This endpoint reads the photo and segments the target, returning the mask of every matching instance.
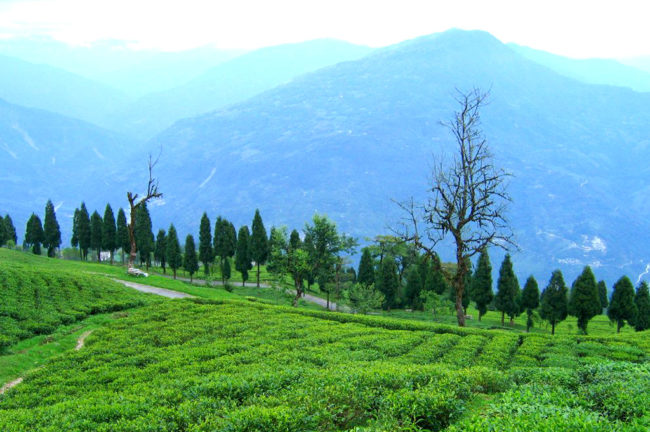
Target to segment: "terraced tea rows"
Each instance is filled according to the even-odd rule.
[[[525,386],[546,381],[559,382],[556,391],[588,388],[602,395],[602,400],[612,400],[612,387],[602,379],[606,370],[631,371],[625,380],[636,383],[639,395],[649,396],[647,347],[633,338],[610,340],[541,337],[453,328],[428,324],[234,302],[215,303],[183,300],[141,309],[90,335],[83,350],[62,356],[26,377],[22,385],[0,397],[0,431],[48,430],[139,431],[404,430],[439,430],[461,420],[467,429],[483,424],[483,415],[461,417],[479,393],[491,400],[492,419],[506,418],[507,403]],[[579,405],[584,415],[611,430],[637,428],[648,416],[646,407],[622,415],[610,415],[604,404]],[[529,411],[547,394],[530,390]],[[535,367],[513,367],[525,363],[534,363]],[[507,429],[508,422],[494,423]]]

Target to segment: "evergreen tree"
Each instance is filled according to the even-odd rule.
[[[101,217],[96,210],[94,211],[90,219],[90,248],[96,251],[97,257],[97,261],[100,262],[101,253],[102,247],[102,236],[103,222]]]
[[[442,295],[450,290],[450,285],[445,277],[440,260],[437,254],[434,253],[431,259],[432,261],[425,281],[425,285],[424,289],[428,291],[432,291],[438,295]],[[454,300],[455,302],[455,295]]]
[[[9,214],[6,214],[4,221],[6,241],[12,241],[16,246],[17,242],[17,235],[15,227],[11,218]]]
[[[198,260],[194,239],[192,235],[188,235],[186,238],[185,247],[185,252],[183,262],[183,266],[186,271],[190,274],[190,282],[192,282],[193,274],[199,270]]]
[[[636,291],[635,300],[634,300],[636,308],[636,315],[634,321],[634,326],[636,331],[641,331],[650,329],[650,296],[648,284],[644,281],[642,281]]]
[[[74,247],[78,247],[79,243],[79,232],[78,234],[79,228],[78,223],[79,217],[79,212],[80,212],[78,208],[76,208],[74,212],[73,219],[72,233],[71,242],[71,246]],[[81,251],[80,249],[80,253],[81,255]],[[80,257],[83,258],[83,256]]]
[[[377,288],[384,296],[384,301],[383,308],[389,311],[396,303],[398,293],[399,283],[395,261],[391,256],[385,256],[382,261],[378,275]]]
[[[531,274],[526,281],[523,291],[522,290],[521,308],[526,310],[527,315],[526,332],[530,332],[529,331],[533,324],[533,311],[539,306],[540,298],[540,294],[537,281]]]
[[[269,251],[268,238],[259,210],[256,209],[252,225],[252,231],[250,239],[250,258],[256,263],[257,269],[257,286],[259,289],[260,279],[260,265],[264,264],[268,258]]]
[[[154,259],[158,261],[162,267],[163,273],[166,273],[166,248],[167,240],[166,233],[164,229],[159,229],[156,239],[154,250]]]
[[[124,265],[125,258],[127,254],[130,250],[130,241],[128,229],[126,216],[124,211],[121,207],[118,211],[116,226],[116,247],[119,247],[122,251],[122,262]]]
[[[541,303],[540,316],[551,324],[552,328],[552,334],[554,334],[556,324],[566,319],[568,306],[568,290],[564,281],[563,276],[560,270],[555,270],[552,275],[548,285],[541,294]]]
[[[211,223],[205,211],[201,217],[199,235],[199,260],[203,263],[205,276],[209,275],[209,268],[214,258],[212,244]]]
[[[232,222],[228,221],[227,224],[226,231],[228,239],[228,244],[227,257],[232,258],[234,257],[236,252],[237,246],[237,233],[235,228]]]
[[[290,251],[291,250],[295,250],[293,251],[300,249],[302,246],[302,242],[300,238],[300,236],[297,230],[293,229],[290,235],[289,244]]]
[[[231,270],[230,259],[226,258],[224,262],[223,270],[223,274],[224,284],[227,284],[228,281],[231,277]]]
[[[502,312],[501,320],[501,324],[504,325],[504,318],[506,314],[510,317],[512,326],[514,318],[520,313],[520,288],[518,280],[514,273],[510,255],[506,254],[500,268],[497,286],[497,293],[495,299],[495,305],[496,309]]]
[[[166,260],[168,265],[172,270],[174,279],[176,279],[176,275],[177,269],[181,267],[182,263],[182,256],[181,249],[178,238],[176,230],[173,224],[171,224],[167,234],[166,255]]]
[[[36,215],[33,212],[27,223],[24,239],[25,246],[32,248],[32,252],[37,255],[41,255],[41,244],[43,240],[44,236],[42,224],[40,218]]]
[[[598,282],[597,287],[599,295],[600,303],[602,309],[599,313],[603,314],[605,310],[609,305],[607,293],[607,288],[605,282],[601,280],[601,281]]]
[[[43,241],[43,246],[47,248],[47,253],[48,257],[54,257],[56,249],[61,245],[61,234],[54,207],[52,202],[49,199],[45,208],[45,215],[43,227],[44,236]]]
[[[8,237],[4,219],[0,214],[0,247],[4,246],[6,243],[8,239]]]
[[[574,316],[578,319],[577,326],[587,335],[587,326],[590,319],[601,313],[602,309],[595,277],[589,266],[586,266],[583,271],[578,277],[572,286],[568,307],[568,311],[570,315]]]
[[[420,294],[422,290],[422,280],[419,269],[416,265],[411,265],[406,272],[406,285],[404,295],[405,299],[405,303],[410,307],[414,309],[420,309],[421,307]]]
[[[634,322],[637,310],[634,302],[635,292],[631,281],[627,276],[623,276],[614,284],[611,299],[609,303],[608,314],[609,319],[617,322],[617,333],[620,333],[620,329],[624,326],[626,320],[630,323]]]
[[[144,203],[136,208],[135,229],[134,231],[137,249],[140,255],[140,265],[145,264],[147,269],[147,271],[151,262],[151,254],[153,251],[155,243],[152,228],[152,224],[149,211],[146,203]]]
[[[483,249],[480,253],[475,273],[474,274],[470,290],[472,299],[476,304],[477,309],[479,313],[478,320],[481,321],[482,316],[484,316],[488,309],[488,305],[492,302],[494,296],[492,288],[492,269],[487,249]]]
[[[242,285],[243,287],[248,279],[248,271],[252,268],[251,259],[249,251],[249,247],[250,235],[248,227],[245,225],[240,228],[238,235],[238,237],[235,266],[236,270],[240,272],[242,276]]]
[[[365,286],[369,286],[375,282],[375,273],[373,260],[370,252],[369,248],[363,248],[359,266],[357,279],[360,284]]]
[[[112,265],[114,252],[118,247],[116,225],[114,214],[110,204],[107,204],[105,210],[103,221],[102,240],[102,249],[110,252],[110,259]]]
[[[78,238],[79,246],[83,259],[87,260],[88,256],[88,251],[91,246],[91,234],[90,217],[84,202],[82,202],[79,210],[78,219]]]
[[[219,216],[215,224],[214,243],[214,254],[219,257],[221,273],[222,275],[222,283],[225,283],[223,272],[223,268],[225,264],[226,259],[234,254],[234,250],[232,247],[232,235],[230,231],[230,222],[220,216]]]

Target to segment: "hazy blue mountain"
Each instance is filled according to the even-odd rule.
[[[45,204],[50,198],[57,208],[57,213],[67,247],[71,233],[71,216],[83,198],[91,208],[103,209],[108,200],[121,205],[126,204],[125,190],[115,188],[116,184],[127,185],[132,175],[128,175],[127,166],[133,163],[134,157],[130,155],[141,147],[136,142],[88,123],[49,112],[10,104],[0,99],[0,210],[0,214],[10,213],[18,231],[19,241],[23,239],[25,224],[31,212],[37,212],[42,218]],[[142,166],[146,170],[146,161]]]
[[[125,106],[128,100],[126,96],[119,91],[105,85],[57,68],[48,65],[31,63],[15,58],[0,55],[0,98],[15,104],[48,110],[98,124],[104,124],[108,114]]]
[[[341,62],[360,58],[369,53],[370,48],[335,40],[314,40],[314,41],[263,48],[243,55],[210,69],[186,84],[167,91],[152,94],[145,96],[123,111],[116,113],[114,127],[131,135],[148,138],[165,129],[181,118],[192,117],[233,103],[240,102],[266,90],[288,82],[299,75]]]
[[[137,98],[151,92],[156,92],[172,88],[185,83],[212,67],[242,54],[243,50],[221,50],[208,46],[177,52],[164,52],[131,47],[128,42],[113,40],[97,42],[87,46],[70,45],[48,38],[27,38],[0,39],[0,54],[22,59],[31,63],[48,64],[105,84],[120,90],[131,98]]]
[[[648,73],[650,73],[650,56],[643,56],[639,57],[635,57],[629,58],[619,59],[620,62],[629,66],[639,69]]]
[[[150,143],[151,149],[163,145],[163,156],[158,172],[165,195],[164,205],[151,210],[156,224],[165,227],[172,219],[182,231],[197,232],[202,211],[231,217],[237,224],[250,223],[255,207],[259,207],[267,225],[282,224],[300,228],[316,211],[328,213],[346,231],[360,238],[386,232],[386,225],[395,223],[401,215],[390,200],[425,196],[433,156],[454,152],[450,134],[439,122],[449,119],[456,107],[454,88],[467,89],[477,86],[491,91],[491,102],[483,112],[484,128],[498,163],[514,174],[510,187],[514,200],[509,214],[522,252],[515,254],[515,268],[521,280],[531,273],[544,285],[554,269],[560,267],[571,282],[586,263],[592,265],[597,276],[611,282],[625,272],[635,278],[650,260],[644,233],[650,232],[648,193],[650,189],[648,154],[650,147],[650,95],[612,86],[588,85],[563,76],[525,58],[486,33],[454,30],[401,43],[375,52],[359,60],[341,63],[303,76],[245,102],[175,124]],[[452,249],[441,247],[441,255],[450,260]]]
[[[529,59],[547,67],[560,74],[586,83],[595,84],[611,85],[630,88],[637,91],[650,92],[650,70],[642,70],[611,59],[574,59],[553,54],[543,51],[515,44],[508,44],[514,51]]]

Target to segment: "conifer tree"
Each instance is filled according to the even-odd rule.
[[[41,244],[43,240],[44,236],[42,225],[40,218],[36,215],[33,212],[27,223],[26,230],[24,238],[24,242],[27,247],[31,246],[33,254],[40,255],[41,253]]]
[[[552,328],[552,334],[554,334],[556,324],[567,318],[568,298],[568,290],[564,281],[563,276],[560,270],[555,270],[552,275],[548,285],[541,294],[541,301],[540,316],[551,324]]]
[[[128,229],[126,216],[124,211],[121,207],[118,211],[116,226],[116,247],[119,247],[122,251],[122,263],[124,264],[127,253],[130,251],[130,241]]]
[[[578,277],[572,286],[568,307],[569,314],[576,317],[578,327],[587,335],[587,326],[590,319],[602,312],[596,280],[594,275],[590,267],[586,266],[583,271]]]
[[[8,239],[8,237],[4,219],[0,214],[0,247],[4,246],[6,243]]]
[[[242,285],[243,287],[248,279],[248,271],[252,268],[251,259],[249,251],[250,233],[248,227],[245,225],[240,228],[238,235],[238,237],[235,266],[236,270],[240,272],[242,276]]]
[[[16,246],[17,242],[17,235],[15,227],[11,218],[9,214],[6,214],[4,221],[6,241],[12,241]]]
[[[510,317],[510,323],[513,324],[514,317],[520,313],[520,288],[518,280],[514,273],[510,255],[506,254],[500,268],[497,286],[497,293],[495,299],[495,305],[496,309],[502,312],[501,320],[501,324],[504,325],[504,318],[506,314]]]
[[[641,331],[650,329],[650,294],[647,282],[642,281],[636,291],[635,297],[636,315],[634,321],[634,326],[636,331]]]
[[[605,309],[609,306],[606,283],[602,280],[598,282],[597,287],[599,295],[600,302],[601,308],[600,314],[604,313]]]
[[[231,277],[231,270],[230,259],[226,258],[224,262],[223,269],[223,273],[224,285],[226,285]]]
[[[164,229],[159,229],[156,239],[154,250],[154,259],[159,262],[164,274],[166,273],[166,246],[167,240],[166,233]]]
[[[264,264],[268,258],[269,251],[268,238],[259,210],[256,209],[252,225],[252,231],[250,239],[250,255],[252,260],[256,263],[257,269],[257,286],[259,289],[260,283],[260,265]]]
[[[43,246],[47,248],[47,253],[48,257],[54,257],[56,249],[61,245],[61,234],[54,207],[52,202],[49,199],[45,208],[45,217],[43,227],[44,236],[43,241]]]
[[[374,283],[375,279],[375,273],[373,260],[369,249],[367,248],[363,248],[358,270],[357,279],[360,284],[367,287]]]
[[[422,289],[422,279],[418,267],[415,265],[411,265],[406,272],[406,284],[404,292],[405,301],[408,306],[414,309],[420,309],[421,305],[420,296]]]
[[[90,217],[84,202],[82,202],[79,210],[78,219],[78,237],[79,247],[81,251],[83,259],[87,260],[88,256],[88,251],[91,246],[91,234]]]
[[[151,260],[151,254],[154,248],[154,238],[152,230],[152,224],[147,205],[145,203],[137,207],[136,211],[135,226],[134,232],[137,249],[140,255],[140,264],[145,264],[147,269],[149,268]]]
[[[236,252],[237,244],[237,233],[235,228],[232,222],[228,221],[227,224],[226,231],[228,239],[227,257],[233,258]]]
[[[396,264],[394,258],[391,256],[385,256],[382,261],[379,271],[377,283],[377,288],[384,296],[384,301],[383,308],[389,311],[396,303],[398,293],[399,283]]]
[[[439,295],[441,295],[449,291],[450,285],[447,281],[443,272],[442,267],[441,261],[436,253],[434,253],[431,259],[431,264],[429,271],[425,280],[425,285],[424,289],[432,291]]]
[[[199,268],[198,261],[194,239],[192,235],[187,235],[185,243],[185,252],[183,262],[183,266],[186,271],[190,274],[190,282],[192,282],[193,274],[198,271]]]
[[[294,251],[301,248],[302,244],[302,242],[300,238],[300,235],[296,229],[293,229],[290,235],[289,244],[289,246],[290,250],[294,250]]]
[[[522,292],[521,304],[521,308],[526,310],[527,315],[526,332],[530,332],[529,331],[533,324],[533,311],[539,306],[540,298],[540,294],[537,281],[531,274],[526,281],[524,288]]]
[[[478,320],[481,321],[482,316],[484,316],[488,309],[488,305],[492,302],[494,296],[492,288],[492,269],[487,249],[483,249],[480,254],[475,272],[472,281],[471,287],[469,291],[472,299],[476,304],[477,309],[479,313]]]
[[[110,259],[112,265],[113,263],[114,256],[114,252],[118,247],[117,238],[116,223],[113,211],[110,205],[111,204],[107,204],[105,210],[103,221],[102,240],[102,249],[110,252]]]
[[[612,321],[616,321],[617,325],[617,333],[620,333],[620,329],[624,326],[627,319],[628,323],[633,323],[636,316],[636,306],[634,302],[635,292],[631,281],[627,276],[623,276],[614,284],[611,298],[608,310],[608,316]]]
[[[209,275],[209,271],[210,265],[214,258],[212,244],[211,224],[206,212],[204,212],[201,218],[199,233],[199,260],[203,263],[205,276]]]
[[[225,283],[223,272],[223,268],[225,264],[225,260],[235,252],[231,251],[232,241],[230,230],[230,224],[226,219],[219,216],[216,221],[215,225],[214,240],[214,255],[219,257],[220,266],[222,278],[222,283]]]
[[[100,262],[102,246],[102,236],[103,222],[101,217],[96,210],[94,211],[90,219],[90,245],[91,249],[95,250],[97,255],[97,261]]]
[[[177,269],[181,267],[182,263],[182,256],[181,249],[178,238],[176,230],[173,224],[171,224],[167,234],[166,255],[166,260],[168,265],[172,270],[174,279],[176,279],[176,275]]]
[[[79,232],[78,234],[79,228],[78,223],[79,215],[80,210],[77,207],[74,212],[73,219],[72,233],[71,242],[71,246],[74,247],[78,247],[79,243]],[[80,257],[83,258],[81,254],[81,249],[80,252]]]

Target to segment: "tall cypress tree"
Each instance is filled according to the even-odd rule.
[[[135,222],[135,236],[137,249],[140,255],[140,260],[141,266],[144,262],[148,271],[151,260],[151,254],[154,248],[154,238],[152,230],[152,224],[150,215],[146,203],[144,203],[137,207]]]
[[[418,309],[421,307],[420,294],[423,288],[421,275],[417,265],[411,265],[406,272],[406,284],[404,292],[405,301],[408,306],[414,309]]]
[[[576,317],[578,327],[587,335],[587,326],[590,319],[599,314],[602,310],[595,276],[589,266],[586,266],[581,274],[577,278],[572,287],[568,307],[569,314]]]
[[[236,270],[242,274],[242,285],[243,287],[248,279],[248,272],[252,267],[249,249],[250,235],[248,227],[245,225],[240,228],[238,235],[236,258],[235,264]]]
[[[503,326],[506,313],[510,318],[512,326],[514,317],[520,313],[520,289],[518,279],[514,273],[510,255],[506,254],[500,268],[497,286],[497,293],[495,299],[495,305],[496,309],[502,312],[501,323]]]
[[[94,211],[90,219],[90,247],[96,251],[97,257],[97,261],[100,262],[101,253],[102,247],[102,238],[103,222],[101,217],[96,210]]]
[[[637,310],[634,301],[635,293],[631,280],[626,276],[622,276],[614,285],[611,299],[608,310],[608,317],[617,323],[617,333],[620,333],[620,329],[624,326],[626,320],[630,323],[634,322]]]
[[[6,228],[4,219],[0,214],[0,247],[5,245],[8,239],[7,231]]]
[[[252,225],[252,233],[250,239],[250,255],[252,260],[255,261],[257,268],[257,286],[259,289],[260,281],[260,265],[265,263],[268,258],[269,248],[267,235],[259,210],[256,209]]]
[[[637,310],[634,322],[635,331],[641,331],[650,329],[650,297],[649,288],[647,282],[642,281],[636,291],[634,302]]]
[[[563,276],[560,270],[555,270],[552,275],[548,285],[541,294],[541,303],[540,314],[542,318],[550,323],[552,327],[552,334],[554,334],[556,324],[566,319],[568,306],[568,290],[564,281]]]
[[[130,241],[128,229],[126,216],[124,211],[121,207],[118,211],[116,226],[116,247],[120,248],[122,252],[122,263],[124,264],[127,251],[130,251]]]
[[[236,252],[237,246],[237,233],[235,228],[232,222],[228,221],[227,224],[226,231],[228,239],[228,245],[227,256],[230,258],[234,257]]]
[[[539,291],[538,284],[534,277],[531,274],[526,281],[523,291],[522,290],[521,308],[526,310],[527,315],[526,332],[530,332],[529,331],[533,324],[533,312],[539,305],[540,299],[540,295]]]
[[[600,303],[602,309],[599,313],[603,314],[605,310],[609,305],[607,293],[607,288],[605,282],[601,280],[601,281],[598,282],[597,287],[599,295]]]
[[[182,263],[182,256],[181,249],[178,238],[176,230],[172,223],[169,228],[167,236],[167,240],[166,259],[169,266],[172,270],[174,279],[176,279],[176,275],[177,269],[181,267]]]
[[[366,287],[369,286],[375,282],[375,273],[373,261],[370,251],[367,247],[362,249],[362,254],[359,265],[357,279],[359,283]]]
[[[84,202],[82,202],[79,210],[78,219],[78,235],[79,247],[81,251],[83,259],[87,260],[88,255],[88,251],[91,246],[91,234],[90,217]]]
[[[163,273],[166,273],[166,248],[167,240],[166,233],[164,229],[159,229],[156,239],[154,250],[154,259],[158,261],[162,267]]]
[[[14,245],[18,244],[17,243],[17,235],[15,227],[11,218],[9,214],[6,214],[5,219],[4,217],[5,234],[7,242],[8,241],[13,241]]]
[[[74,247],[78,247],[79,243],[79,232],[78,234],[79,229],[78,225],[79,215],[79,210],[77,207],[74,212],[73,219],[72,233],[71,242],[71,246]],[[81,251],[80,249],[80,255],[82,259],[84,257],[81,255]]]
[[[201,218],[199,234],[199,260],[203,263],[205,276],[209,275],[209,267],[214,258],[212,243],[211,224],[206,212],[204,212]]]
[[[478,320],[481,321],[482,316],[484,316],[488,309],[488,305],[492,302],[494,296],[492,288],[492,269],[487,249],[483,249],[480,253],[476,269],[473,278],[470,291],[472,300],[476,303],[476,306],[479,313]]]
[[[24,238],[24,242],[27,247],[31,246],[33,254],[40,255],[41,253],[41,244],[43,240],[44,236],[42,224],[40,218],[36,215],[33,212],[27,223],[26,230]]]
[[[192,235],[187,235],[185,243],[185,252],[183,262],[183,266],[186,271],[190,274],[190,282],[192,282],[193,274],[198,271],[199,267],[198,262],[198,258],[196,252],[195,242]]]
[[[61,245],[61,234],[54,207],[52,202],[49,199],[45,208],[45,216],[43,228],[44,234],[43,244],[47,249],[47,253],[48,257],[54,257],[56,249]]]
[[[110,259],[112,265],[113,263],[113,257],[115,249],[118,247],[117,238],[116,223],[113,211],[110,205],[111,204],[107,204],[105,210],[103,221],[102,240],[102,248],[105,250],[110,252]]]
[[[384,295],[384,301],[383,308],[389,311],[395,305],[397,298],[399,283],[396,264],[394,258],[390,256],[385,256],[382,261],[379,271],[378,278],[376,282],[377,289]]]
[[[220,216],[218,216],[215,223],[214,240],[214,254],[219,257],[219,265],[222,277],[222,283],[226,282],[223,276],[223,268],[225,259],[229,256],[230,249],[229,226],[229,222]]]
[[[432,291],[439,295],[441,295],[450,290],[450,286],[446,279],[442,269],[442,265],[438,255],[434,253],[431,259],[431,266],[429,267],[429,271],[425,280],[425,284],[424,289]]]

